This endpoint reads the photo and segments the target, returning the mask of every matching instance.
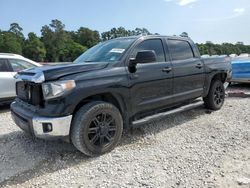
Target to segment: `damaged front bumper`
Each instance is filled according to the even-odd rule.
[[[69,138],[71,122],[72,120],[72,115],[65,116],[61,117],[42,117],[30,110],[25,108],[16,102],[16,101],[11,104],[11,112],[12,118],[17,125],[24,131],[29,134],[38,138],[45,139],[65,139]]]

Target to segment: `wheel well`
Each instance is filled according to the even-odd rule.
[[[225,73],[219,73],[215,75],[214,76],[212,80],[212,81],[219,80],[220,80],[224,83],[226,80],[227,74]]]
[[[90,96],[80,101],[77,105],[74,110],[74,115],[75,113],[75,112],[79,110],[82,106],[92,101],[102,101],[110,103],[117,107],[121,114],[122,114],[123,110],[123,106],[120,104],[116,98],[115,96],[110,93],[101,93],[103,94],[99,94],[91,96]]]

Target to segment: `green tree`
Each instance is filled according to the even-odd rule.
[[[77,32],[76,31],[72,38],[76,40],[74,41],[77,42],[83,46],[85,46],[89,48],[95,45],[99,42],[100,42],[100,36],[98,31],[94,31],[88,28],[84,27],[80,27]]]
[[[41,30],[42,36],[42,41],[44,44],[47,52],[46,54],[46,58],[48,61],[52,61],[56,62],[64,60],[61,58],[64,57],[64,50],[66,41],[70,39],[70,35],[64,31],[64,28],[65,26],[61,21],[57,20],[52,20],[51,24],[49,26],[47,25],[43,26]]]
[[[215,55],[223,55],[223,54],[227,55],[234,54],[238,54],[238,55],[242,53],[250,53],[250,47],[249,45],[245,45],[241,43],[233,44],[229,43],[217,44],[213,44],[212,42],[208,42],[205,44],[197,44],[197,45],[199,48],[200,52],[203,56],[204,54]]]
[[[22,32],[23,30],[23,28],[17,23],[11,23],[10,26],[9,32],[13,33],[19,42],[21,46],[21,48],[24,44],[25,38]]]
[[[204,44],[197,44],[198,47],[201,55],[209,54],[209,52],[207,46]]]
[[[102,38],[103,41],[112,39],[120,37],[134,36],[143,34],[147,35],[151,35],[151,33],[145,28],[135,28],[137,29],[130,31],[132,30],[126,30],[125,28],[121,27],[117,28],[113,28],[109,31],[104,32],[101,34]]]
[[[46,50],[44,45],[39,38],[39,37],[36,36],[36,34],[31,32],[31,33],[28,34],[28,39],[25,41],[23,49],[23,54],[27,57],[34,60],[34,61],[43,62],[46,56]]]
[[[46,60],[51,62],[55,62],[72,61],[84,51],[88,48],[78,43],[78,37],[77,33],[65,31],[65,26],[61,21],[57,20],[52,20],[51,24],[49,26],[47,25],[43,26],[41,31],[42,35],[42,37],[41,38],[45,46],[46,50]],[[93,38],[89,37],[90,38],[84,42],[88,44],[88,45],[92,45],[94,41]]]
[[[109,31],[105,32],[102,33],[102,39],[105,40],[103,41],[108,40],[120,37],[124,37],[132,35],[131,34],[129,30],[128,32],[125,28],[121,27],[118,27],[120,28],[113,28]]]
[[[22,48],[21,44],[19,40],[14,33],[5,31],[0,33],[0,52],[11,53],[22,54]]]
[[[140,34],[149,35],[153,34],[151,33],[145,28],[136,28],[133,32],[132,30],[133,35],[142,35]]]
[[[72,40],[69,40],[66,44],[66,45],[63,51],[63,56],[61,56],[61,59],[63,59],[63,61],[67,62],[71,62],[73,61],[84,52],[87,50],[87,47],[80,45],[82,44],[77,43]]]
[[[1,31],[0,34],[0,51],[2,52],[11,53],[22,54],[22,47],[24,39],[24,36],[22,32],[23,29],[17,23],[14,23],[10,24],[10,29],[7,31]]]
[[[24,36],[22,32],[23,30],[24,29],[20,26],[19,25],[18,23],[11,23],[10,26],[9,32],[11,32],[15,34],[18,38],[23,39],[24,39]]]
[[[185,37],[189,37],[189,36],[187,32],[181,32],[183,33],[179,36]]]

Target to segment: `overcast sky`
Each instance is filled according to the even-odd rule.
[[[81,26],[97,30],[101,32],[109,30],[113,27],[123,26],[127,29],[133,29],[136,27],[144,27],[152,32],[167,35],[179,34],[184,31],[188,32],[191,38],[196,42],[212,41],[215,43],[230,42],[234,43],[240,41],[250,45],[250,0],[0,0],[0,29],[5,30],[9,28],[10,23],[17,22],[23,27],[25,35],[29,32],[34,32],[40,35],[40,30],[42,26],[50,23],[52,19],[59,19],[65,24],[67,30],[76,30]]]

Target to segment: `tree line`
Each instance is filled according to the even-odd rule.
[[[245,45],[241,42],[237,42],[236,44],[226,43],[218,44],[214,44],[210,42],[206,42],[205,44],[197,44],[197,45],[199,49],[201,54],[204,55],[206,54],[211,55],[226,55],[235,54],[239,55],[243,53],[249,53],[250,55],[250,45]]]
[[[90,29],[85,27],[81,27],[76,31],[69,31],[65,30],[65,25],[59,20],[55,19],[48,25],[43,26],[41,30],[41,37],[37,36],[34,32],[30,32],[26,38],[23,33],[23,29],[18,23],[14,23],[10,24],[10,28],[6,31],[0,30],[0,52],[5,53],[14,53],[22,55],[35,61],[42,62],[68,62],[72,61],[81,54],[89,48],[93,46],[102,41],[103,41],[119,37],[130,36],[145,34],[150,35],[151,33],[145,28],[137,28],[133,30],[127,30],[123,27],[113,28],[109,31],[103,32],[101,33],[95,30]],[[227,43],[219,44],[215,44],[208,42],[204,44],[197,44],[200,50],[201,54],[217,55],[226,54],[233,54],[250,53],[250,46],[242,43],[233,44]]]

